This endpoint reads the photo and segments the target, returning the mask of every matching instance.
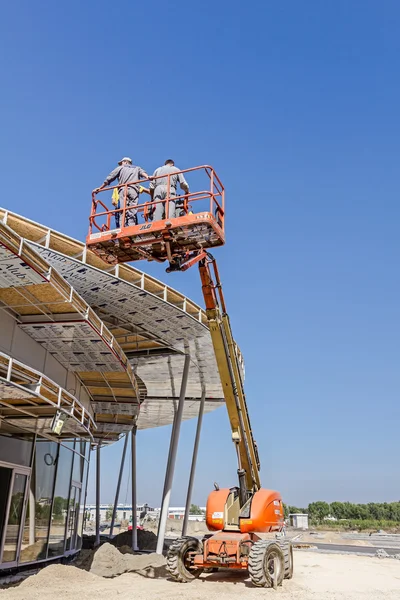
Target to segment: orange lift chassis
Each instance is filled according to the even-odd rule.
[[[231,569],[247,570],[254,585],[261,587],[275,587],[281,584],[284,578],[291,578],[293,573],[293,554],[291,544],[276,534],[282,531],[284,524],[283,504],[279,492],[261,488],[259,473],[260,466],[256,444],[253,438],[244,390],[242,371],[227,312],[216,262],[208,250],[225,243],[224,231],[225,207],[224,189],[214,170],[208,166],[185,170],[184,173],[204,174],[208,185],[186,196],[170,197],[182,205],[181,216],[168,219],[169,192],[165,201],[165,219],[151,222],[152,202],[137,205],[139,216],[143,215],[143,222],[130,227],[111,229],[111,219],[117,209],[121,214],[121,223],[125,222],[125,206],[111,210],[93,194],[87,246],[110,264],[144,259],[170,263],[167,271],[184,271],[198,263],[209,326],[222,385],[238,461],[238,487],[219,489],[217,484],[207,499],[206,521],[209,531],[214,532],[201,539],[187,536],[174,541],[167,554],[167,567],[172,577],[179,582],[188,582],[199,576],[204,570]],[[195,201],[199,202],[199,212],[192,212]],[[269,534],[262,539],[258,534]]]

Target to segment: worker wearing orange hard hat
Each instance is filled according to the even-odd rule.
[[[154,207],[153,220],[160,220],[164,218],[166,198],[170,198],[168,210],[168,214],[169,218],[174,218],[182,214],[183,199],[175,201],[174,199],[177,194],[177,187],[178,183],[185,194],[189,194],[189,187],[183,175],[175,165],[173,159],[168,159],[163,166],[156,169],[150,184],[150,192],[153,202],[156,203]],[[170,176],[168,185],[168,175]]]
[[[125,193],[126,195],[126,208],[137,206],[141,186],[137,182],[142,179],[150,179],[145,170],[138,166],[132,165],[132,159],[128,157],[124,157],[118,162],[118,166],[107,176],[102,185],[94,190],[96,193],[106,187],[118,179],[118,185],[122,185],[123,187],[118,188],[118,201],[113,197],[113,204],[119,208],[124,206]],[[137,212],[136,208],[130,208],[126,210],[125,223],[125,227],[137,224]],[[116,228],[120,227],[120,213],[115,213]],[[133,184],[126,187],[131,181]]]

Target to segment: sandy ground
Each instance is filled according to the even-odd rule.
[[[218,573],[206,575],[190,584],[178,584],[153,571],[141,575],[136,573],[126,573],[112,579],[106,579],[73,566],[53,565],[42,570],[38,575],[30,577],[17,587],[0,592],[0,600],[105,600],[142,600],[159,599],[222,600],[246,598],[250,600],[276,596],[281,600],[381,600],[400,600],[400,562],[395,560],[343,555],[320,554],[312,552],[295,551],[295,574],[292,580],[284,582],[277,592],[271,589],[253,588],[244,573]]]

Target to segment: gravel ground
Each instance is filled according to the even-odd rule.
[[[30,577],[17,587],[0,592],[0,600],[105,600],[149,600],[157,599],[170,600],[181,599],[200,600],[257,599],[275,596],[280,600],[400,600],[400,562],[395,560],[343,555],[329,555],[297,551],[295,555],[295,574],[292,580],[284,582],[277,592],[270,589],[254,588],[244,573],[218,573],[206,575],[190,584],[179,584],[157,575],[157,569],[138,573],[126,573],[112,579],[102,577],[72,566],[54,565],[42,570],[38,575]]]

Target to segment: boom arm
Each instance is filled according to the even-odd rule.
[[[250,495],[261,488],[259,473],[260,467],[256,443],[253,438],[236,347],[232,334],[229,318],[227,314],[216,262],[210,254],[204,252],[200,255],[199,268],[207,315],[217,364],[222,384],[232,432],[232,439],[236,448],[238,460],[238,471],[242,505],[246,502]],[[214,279],[212,275],[213,269]]]

